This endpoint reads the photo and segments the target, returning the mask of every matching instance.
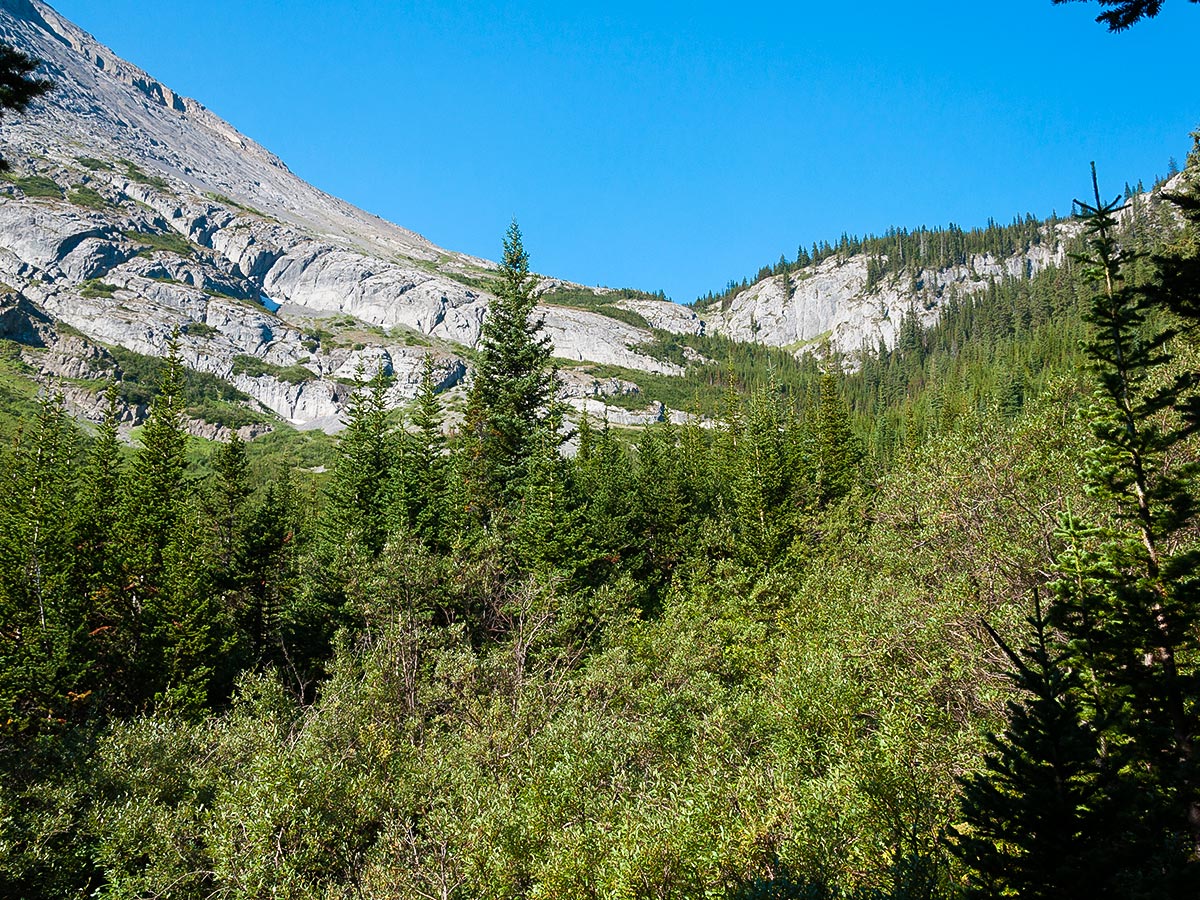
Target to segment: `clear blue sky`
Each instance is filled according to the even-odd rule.
[[[974,225],[1023,213],[1064,213],[1089,188],[1088,163],[1094,158],[1109,192],[1165,172],[1170,156],[1183,161],[1200,118],[1194,63],[1200,47],[1200,7],[1168,0],[1161,17],[1114,36],[1092,21],[1099,8],[1090,2],[1053,7],[1049,0],[863,0],[843,3],[465,2],[310,2],[306,0],[51,0],[57,10],[180,93],[194,97],[275,152],[306,181],[453,249],[496,259],[507,222],[519,219],[535,270],[584,283],[658,290],[685,303],[816,241],[903,225]]]

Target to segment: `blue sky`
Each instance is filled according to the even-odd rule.
[[[536,270],[583,283],[659,290],[684,303],[815,241],[900,226],[973,225],[1021,214],[1064,213],[1089,186],[1088,162],[1094,159],[1109,193],[1165,172],[1171,156],[1183,161],[1200,118],[1192,66],[1200,41],[1200,7],[1168,0],[1161,16],[1116,36],[1094,23],[1095,3],[1051,5],[1050,0],[861,0],[855,3],[592,3],[351,2],[295,0],[50,0],[57,10],[172,88],[197,99],[282,157],[297,174],[319,187],[422,234],[444,247],[496,259],[508,221],[518,218]]]

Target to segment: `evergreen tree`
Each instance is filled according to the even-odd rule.
[[[174,339],[148,417],[140,436],[141,444],[125,474],[116,533],[121,589],[108,610],[110,618],[105,642],[113,676],[113,703],[124,710],[143,709],[168,685],[170,647],[178,636],[166,591],[167,546],[171,543],[184,505],[185,435],[183,428],[183,370]]]
[[[851,429],[849,412],[840,394],[838,379],[832,373],[825,373],[820,380],[820,399],[816,427],[816,452],[818,495],[819,504],[823,507],[830,505],[848,494],[858,480],[859,468],[863,455],[861,443]]]
[[[1163,0],[1094,0],[1101,5],[1110,8],[1096,17],[1096,21],[1107,25],[1110,31],[1117,32],[1122,31],[1145,18],[1152,18],[1158,15],[1161,10]],[[1071,2],[1092,2],[1092,0],[1051,0],[1056,4]],[[1200,0],[1190,0],[1194,3],[1200,2]]]
[[[776,267],[779,280],[779,284],[785,300],[790,301],[794,294],[794,289],[791,278],[791,267],[785,255],[781,254],[780,260]]]
[[[5,43],[0,43],[0,116],[6,110],[21,112],[25,111],[33,100],[51,90],[55,86],[51,80],[29,77],[41,62]],[[0,157],[0,172],[7,171],[10,167],[8,162]]]
[[[1100,530],[1098,551],[1069,547],[1071,566],[1089,577],[1063,580],[1054,620],[1071,638],[1074,662],[1094,679],[1094,723],[1113,754],[1128,755],[1124,773],[1139,782],[1130,795],[1176,808],[1175,825],[1164,824],[1167,834],[1153,837],[1158,855],[1168,834],[1187,846],[1193,867],[1200,859],[1200,782],[1195,742],[1200,730],[1200,554],[1178,540],[1195,519],[1194,465],[1168,465],[1168,453],[1200,425],[1190,413],[1196,409],[1196,372],[1162,377],[1176,329],[1160,324],[1162,313],[1150,292],[1122,281],[1122,255],[1114,236],[1119,201],[1104,205],[1096,188],[1094,205],[1084,204],[1096,291],[1087,316],[1094,333],[1086,348],[1099,382],[1090,416],[1097,441],[1083,476],[1090,489],[1116,512],[1116,523]]]
[[[81,475],[79,494],[75,511],[75,563],[77,587],[86,597],[87,610],[86,621],[92,644],[91,653],[97,662],[96,705],[104,708],[124,666],[121,642],[121,611],[125,587],[121,562],[120,521],[124,472],[118,432],[119,414],[117,386],[114,381],[108,385],[105,416],[89,449]]]
[[[553,572],[573,579],[588,560],[584,550],[585,532],[580,519],[580,505],[571,474],[572,468],[560,453],[556,429],[542,428],[529,458],[513,523],[513,548],[519,566],[548,580]]]
[[[118,397],[115,383],[110,383],[106,392],[107,403],[105,415],[90,446],[81,480],[81,488],[76,517],[76,528],[80,551],[80,561],[88,576],[99,575],[109,557],[108,548],[117,519],[122,471],[122,463],[118,431],[119,418]]]
[[[575,458],[575,475],[584,504],[583,523],[588,532],[587,545],[590,549],[593,582],[600,580],[601,573],[611,573],[628,564],[636,544],[634,534],[634,483],[631,459],[609,427],[607,420],[599,431],[594,430],[585,414],[578,429],[579,448]]]
[[[213,456],[214,481],[209,499],[209,520],[213,533],[213,589],[221,599],[222,615],[230,621],[230,650],[214,670],[221,689],[226,691],[239,671],[269,659],[279,661],[284,599],[291,586],[289,576],[293,559],[295,524],[288,481],[269,480],[264,490],[255,494],[248,469],[246,444],[234,433],[229,442],[217,448]]]
[[[336,461],[325,491],[314,552],[308,561],[306,601],[295,608],[289,626],[290,639],[300,657],[315,665],[328,654],[335,629],[356,619],[346,600],[356,592],[355,583],[370,575],[370,567],[383,550],[395,525],[400,440],[390,420],[386,403],[387,381],[381,368],[368,383],[360,382],[351,398],[347,424],[339,437]]]
[[[337,460],[328,488],[322,527],[324,544],[330,556],[350,565],[377,557],[387,540],[395,508],[396,472],[399,446],[396,432],[389,418],[386,397],[388,384],[381,368],[366,384],[360,383],[350,401],[349,420],[339,438]]]
[[[984,625],[1014,667],[1007,674],[1020,696],[1008,702],[1006,729],[991,740],[983,771],[963,779],[962,814],[968,825],[951,831],[951,847],[966,866],[972,896],[1091,900],[1108,895],[1109,855],[1095,843],[1097,782],[1097,738],[1083,722],[1078,674],[1065,662],[1062,648],[1057,645],[1035,593],[1035,613],[1029,620],[1035,644],[1018,654],[989,626]]]
[[[84,711],[92,673],[82,596],[73,583],[71,551],[72,467],[74,433],[59,400],[43,399],[37,419],[19,434],[12,449],[0,456],[0,469],[3,473],[3,495],[0,499],[0,638],[0,732],[55,730]]]
[[[442,430],[442,414],[434,377],[434,363],[432,355],[425,355],[422,375],[411,420],[413,431],[403,436],[399,488],[402,514],[406,524],[430,546],[446,546],[448,521],[446,486],[448,463],[445,454],[446,442]]]
[[[1088,413],[1096,441],[1083,473],[1087,489],[1110,509],[1112,517],[1088,526],[1069,516],[1063,525],[1064,548],[1056,561],[1061,572],[1047,620],[1062,636],[1061,648],[1044,654],[1072,677],[1052,682],[1044,665],[1031,676],[1018,664],[1018,682],[1029,691],[1046,682],[1045,700],[1011,708],[1009,730],[989,764],[989,773],[970,783],[967,799],[968,818],[982,838],[964,842],[986,896],[996,895],[984,882],[1007,868],[1024,880],[1018,896],[1048,896],[1038,884],[1083,883],[1094,896],[1191,898],[1200,893],[1200,789],[1194,743],[1200,727],[1200,553],[1184,538],[1193,521],[1195,464],[1168,465],[1169,453],[1197,428],[1194,372],[1166,375],[1175,329],[1166,325],[1151,292],[1123,280],[1124,255],[1115,238],[1119,201],[1102,203],[1093,170],[1094,204],[1082,203],[1089,254],[1083,259],[1096,288],[1086,316],[1092,328],[1087,351],[1098,384]],[[1081,788],[1091,778],[1089,791],[1047,795],[1047,777],[1054,761],[1070,761]],[[1058,809],[1056,826],[1031,827],[1026,809]],[[1047,644],[1044,626],[1037,625],[1039,646]],[[1052,782],[1061,793],[1071,785],[1060,778]],[[1092,741],[1090,762],[1080,755]]]
[[[534,282],[520,231],[514,220],[505,238],[500,278],[496,286],[496,297],[483,324],[476,372],[469,396],[466,424],[470,498],[474,513],[486,522],[497,509],[517,498],[527,464],[542,431],[557,377],[550,367],[551,347],[549,337],[539,334],[543,320],[534,317],[536,299],[533,294]]]
[[[745,414],[730,424],[729,430],[736,444],[726,477],[733,504],[732,514],[734,535],[742,557],[752,564],[768,566],[780,559],[785,553],[798,525],[800,502],[795,480],[805,472],[788,443],[795,435],[788,427],[776,390],[770,385],[754,391],[747,404]]]
[[[648,591],[647,603],[654,604],[661,587],[665,586],[677,565],[683,560],[693,539],[691,525],[702,513],[694,482],[689,476],[680,427],[669,424],[660,424],[645,430],[637,445],[637,464],[632,523],[638,538],[639,557],[633,567],[634,575]]]
[[[124,500],[122,512],[123,546],[126,562],[139,582],[151,583],[162,570],[162,552],[169,539],[180,510],[186,461],[185,454],[186,436],[183,429],[184,377],[177,340],[171,339],[169,353],[148,418],[140,436],[140,447],[134,457],[124,488]]]

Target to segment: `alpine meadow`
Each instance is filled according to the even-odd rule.
[[[1128,173],[1079,170],[1070,216],[1026,214],[980,227],[932,224],[810,242],[684,307],[657,290],[593,288],[537,272],[537,236],[512,219],[492,261],[443,247],[309,186],[267,149],[109,50],[40,0],[0,0],[0,837],[0,897],[22,900],[302,900],[983,900],[1197,900],[1200,878],[1200,130],[1184,160],[1147,184]],[[1200,17],[1184,0],[1086,1],[1115,48],[1173,7]]]

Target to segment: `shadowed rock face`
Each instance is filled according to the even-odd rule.
[[[497,268],[489,261],[441,249],[420,236],[329,196],[294,176],[280,159],[189,98],[180,95],[121,58],[37,0],[0,0],[0,39],[42,60],[57,88],[22,116],[0,122],[0,151],[13,165],[12,181],[0,183],[0,280],[55,321],[67,323],[94,340],[160,356],[178,328],[185,364],[229,379],[271,410],[297,424],[336,427],[348,394],[341,386],[362,364],[368,377],[379,364],[396,375],[395,399],[413,395],[423,356],[434,352],[444,385],[462,380],[467,369],[457,349],[476,344],[490,296],[485,287]],[[661,373],[665,365],[632,348],[652,340],[649,332],[589,311],[545,308],[546,329],[567,357]],[[279,368],[303,364],[315,377],[303,384],[235,374],[237,358],[250,355]],[[667,303],[654,322],[696,322],[693,312]]]

